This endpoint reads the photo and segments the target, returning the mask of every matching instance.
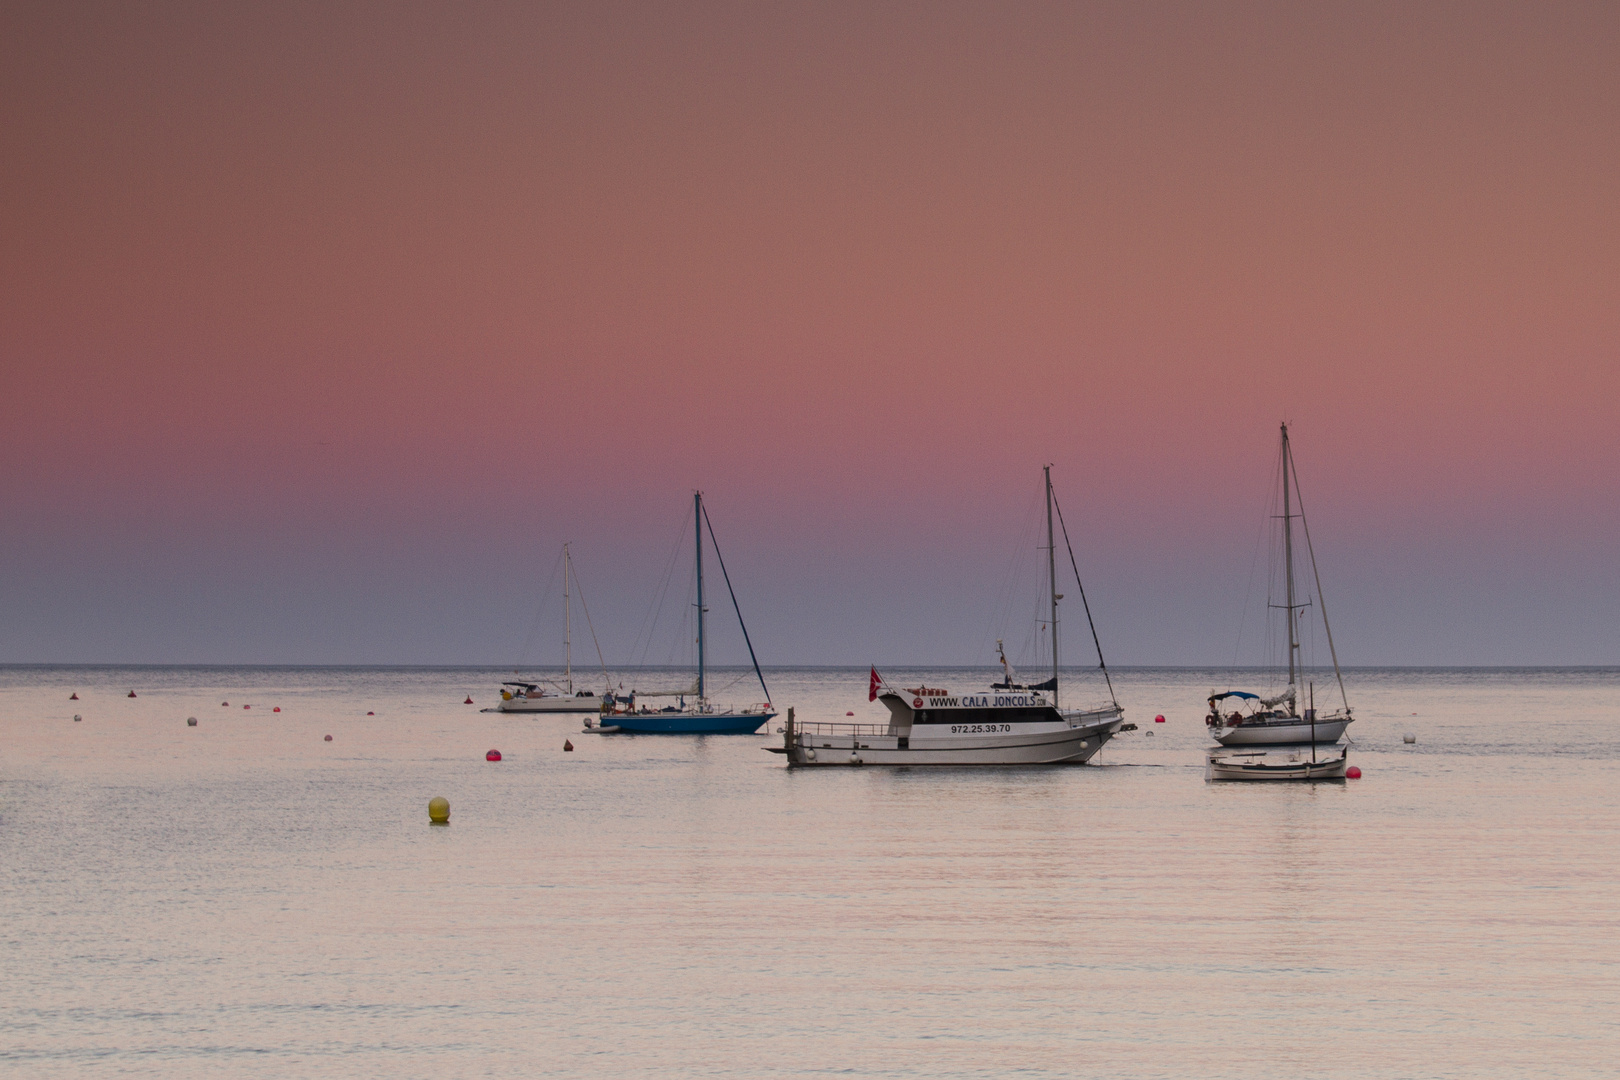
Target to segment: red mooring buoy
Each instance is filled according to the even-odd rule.
[[[222,701],[222,707],[228,707],[230,702],[226,701]]]
[[[1166,723],[1165,717],[1161,714],[1155,716],[1155,723]]]
[[[565,743],[563,748],[564,752],[573,752],[574,747],[570,740],[565,739]]]
[[[131,690],[128,695],[129,698],[136,698],[137,696],[135,691]]]
[[[853,711],[847,711],[845,716],[854,716],[854,715]]]
[[[333,741],[333,736],[328,734],[324,736],[324,741],[329,742]]]
[[[1362,773],[1358,766],[1350,766],[1345,773],[1346,777],[1352,779],[1359,779]]]
[[[70,700],[79,700],[78,696],[75,692],[70,695]]]
[[[464,704],[470,705],[475,703],[474,702],[470,695],[466,697]]]
[[[497,762],[502,760],[502,755],[498,750],[492,749],[486,753],[486,761]]]
[[[370,711],[368,711],[366,715],[369,716],[374,716],[375,714],[374,712]]]
[[[273,708],[273,713],[279,713],[281,710],[279,706]]]

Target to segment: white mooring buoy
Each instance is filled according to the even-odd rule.
[[[1403,735],[1403,742],[1407,744],[1414,744],[1416,740],[1415,734],[1408,733]]]

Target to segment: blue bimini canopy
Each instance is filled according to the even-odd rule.
[[[1221,700],[1225,698],[1232,697],[1243,699],[1258,700],[1258,695],[1252,693],[1236,691],[1231,691],[1214,695],[1209,700],[1213,702]]]

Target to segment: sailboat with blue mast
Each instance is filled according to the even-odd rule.
[[[645,692],[632,691],[626,698],[611,693],[604,698],[598,725],[588,721],[585,730],[604,733],[715,735],[754,733],[776,715],[717,542],[711,522],[703,504],[702,491],[694,492],[697,650],[696,680],[686,689]],[[762,703],[744,707],[721,706],[709,700],[709,692],[704,565],[704,535],[706,528],[764,697]],[[646,704],[646,698],[677,698],[676,705],[657,707]]]

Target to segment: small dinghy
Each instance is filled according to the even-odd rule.
[[[1290,753],[1259,751],[1238,752],[1222,751],[1211,752],[1207,759],[1206,779],[1212,781],[1304,781],[1345,779],[1348,748],[1342,748],[1337,756],[1319,758],[1302,750]]]

